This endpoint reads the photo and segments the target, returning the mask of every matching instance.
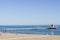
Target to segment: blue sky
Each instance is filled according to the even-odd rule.
[[[0,25],[41,25],[54,24],[60,24],[60,0],[0,0]]]

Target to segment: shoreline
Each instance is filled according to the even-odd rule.
[[[60,40],[60,35],[47,35],[35,34],[20,34],[8,33],[4,33],[0,32],[0,40]]]

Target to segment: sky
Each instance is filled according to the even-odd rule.
[[[0,25],[41,25],[54,24],[60,25],[60,0],[0,0]]]

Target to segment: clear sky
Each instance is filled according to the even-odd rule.
[[[0,0],[0,25],[41,25],[54,24],[60,24],[60,0]]]

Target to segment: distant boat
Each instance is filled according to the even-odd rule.
[[[56,29],[56,26],[53,24],[51,25],[50,26],[48,29]]]

